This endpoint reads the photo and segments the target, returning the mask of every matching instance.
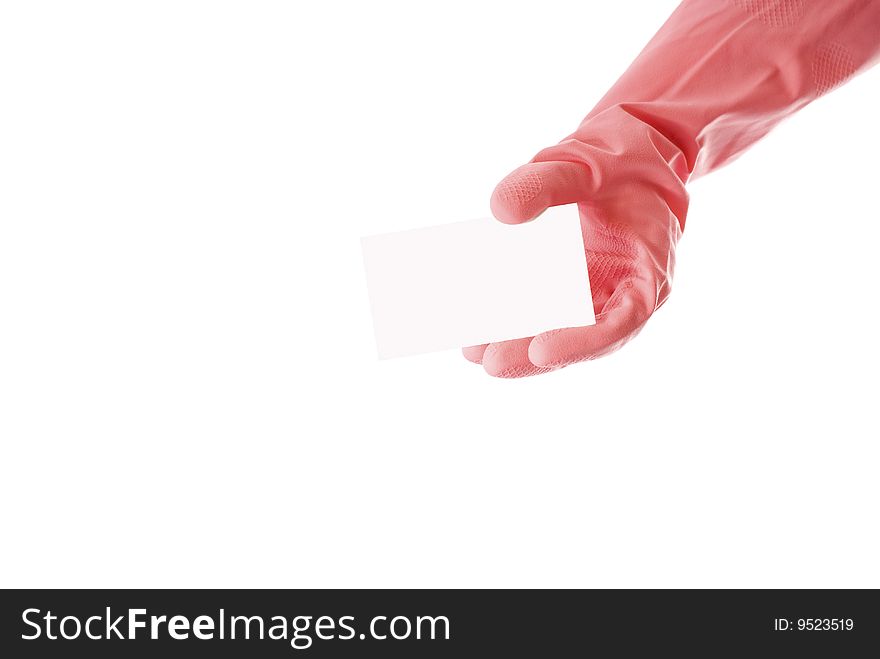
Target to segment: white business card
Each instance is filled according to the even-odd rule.
[[[493,219],[485,218],[361,238],[379,358],[383,359],[530,336],[550,329],[591,325],[595,321],[577,205],[551,207],[535,221],[520,225],[505,225]]]

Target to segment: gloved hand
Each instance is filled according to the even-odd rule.
[[[730,162],[789,115],[873,64],[880,52],[880,0],[685,0],[573,135],[542,152],[502,180],[491,197],[491,209],[498,220],[513,224],[533,220],[549,206],[578,202],[596,317],[595,326],[554,330],[532,337],[462,349],[466,357],[497,377],[526,377],[611,353],[632,338],[669,296],[676,244],[683,230],[688,204],[685,182]]]
[[[578,203],[596,317],[596,325],[550,331],[537,336],[465,349],[466,357],[481,362],[489,373],[500,377],[521,377],[610,353],[634,336],[669,294],[675,248],[687,210],[687,195],[682,180],[684,162],[674,144],[618,106],[592,121],[575,139],[542,151],[533,161],[509,174],[496,188],[491,199],[492,212],[500,221],[511,224],[529,221],[554,204]],[[668,162],[680,161],[679,174]]]

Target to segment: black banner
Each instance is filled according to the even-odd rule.
[[[880,594],[870,590],[270,590],[8,590],[0,593],[0,656],[7,657],[243,657],[442,657],[671,656],[675,657],[752,656],[813,656],[836,657],[875,656],[880,649]]]

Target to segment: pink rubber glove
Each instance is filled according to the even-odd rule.
[[[688,203],[685,182],[730,162],[789,115],[873,64],[880,50],[880,0],[684,0],[626,72],[570,137],[543,151],[502,180],[491,197],[491,209],[499,221],[512,224],[530,221],[552,205],[578,203],[597,321],[594,326],[554,330],[532,337],[463,349],[466,359],[482,364],[489,374],[501,377],[528,376],[608,354],[634,337],[670,293],[676,245],[684,226]]]

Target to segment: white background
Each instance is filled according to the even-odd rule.
[[[492,379],[454,352],[383,362],[376,360],[360,253],[359,236],[484,215],[493,185],[511,169],[570,132],[662,23],[675,1],[545,2],[479,2],[160,2],[4,3],[0,15],[0,464],[0,581],[5,586],[500,587],[880,586],[877,294],[880,71],[874,70],[806,109],[731,166],[695,183],[672,297],[635,342],[608,359],[517,382]]]

